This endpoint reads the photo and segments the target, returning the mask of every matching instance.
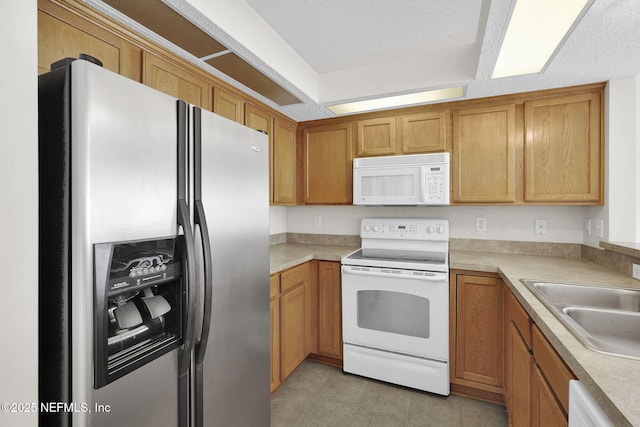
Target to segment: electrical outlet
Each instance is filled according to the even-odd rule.
[[[545,219],[536,219],[534,223],[534,230],[535,234],[539,235],[543,235],[547,234],[547,220]]]
[[[592,232],[592,224],[591,219],[585,219],[584,222],[584,232],[587,236],[591,236]]]
[[[486,232],[487,230],[487,223],[486,218],[483,218],[479,217],[477,218],[476,219],[476,231],[479,232]]]
[[[634,279],[640,280],[640,265],[634,263],[633,266],[632,270],[632,274]]]
[[[314,216],[313,219],[313,223],[314,227],[319,228],[322,226],[322,220],[321,216]]]
[[[602,238],[604,237],[604,230],[603,219],[596,219],[595,224],[595,233],[597,237]]]

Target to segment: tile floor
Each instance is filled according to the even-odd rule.
[[[343,373],[342,370],[306,360],[271,397],[271,427],[308,427],[312,426],[343,427],[393,427],[397,426],[410,427],[427,426],[450,427],[477,426],[508,426],[505,407],[452,395],[447,398],[432,394]]]

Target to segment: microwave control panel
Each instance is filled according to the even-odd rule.
[[[426,166],[425,177],[425,190],[426,202],[430,204],[448,203],[448,194],[449,190],[448,185],[448,168],[444,165],[439,165],[435,166]]]

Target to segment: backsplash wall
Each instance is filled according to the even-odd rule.
[[[306,206],[286,207],[271,206],[271,227],[270,234],[289,233],[330,234],[341,235],[359,235],[360,220],[365,217],[410,217],[445,218],[450,221],[450,238],[572,243],[583,243],[583,206],[470,206],[426,207],[373,207],[351,206]],[[538,235],[534,233],[534,219],[546,219],[548,223],[547,235]],[[486,218],[487,231],[479,232],[475,229],[476,218]],[[314,227],[314,217],[320,217],[320,227]]]

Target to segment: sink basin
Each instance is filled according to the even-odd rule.
[[[522,279],[521,281],[569,330],[582,344],[591,349],[608,354],[631,358],[640,359],[640,289],[595,286],[571,283],[557,283]]]
[[[611,354],[621,354],[640,359],[640,313],[614,310],[607,310],[578,307],[568,307],[561,310],[583,330],[586,334],[581,334],[584,339],[583,344],[596,350]]]
[[[522,280],[525,285],[537,295],[542,295],[550,304],[585,306],[590,307],[610,309],[640,312],[640,289],[635,289],[595,286],[575,284],[558,283]]]

